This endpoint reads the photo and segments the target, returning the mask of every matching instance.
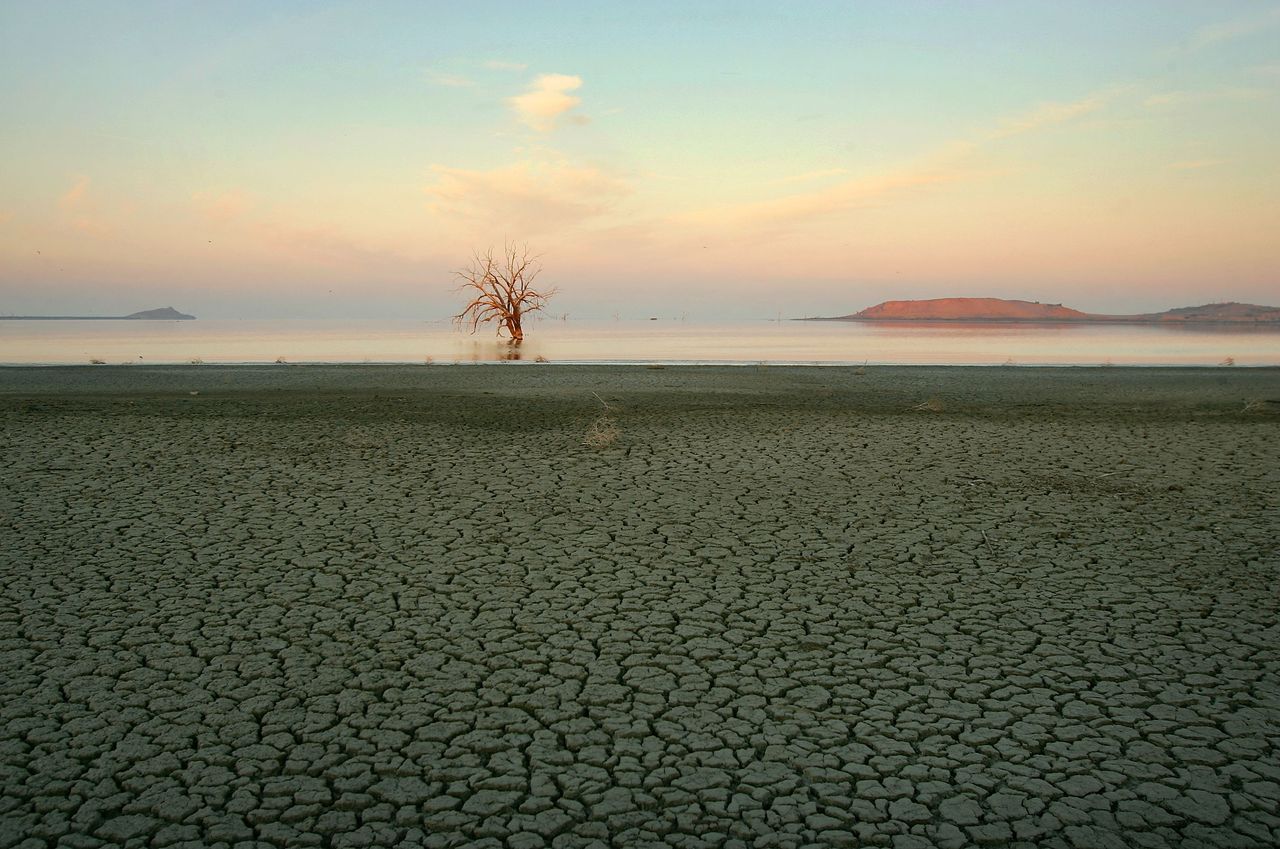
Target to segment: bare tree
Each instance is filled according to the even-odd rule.
[[[469,294],[473,298],[453,320],[461,326],[468,326],[473,334],[481,324],[497,320],[499,337],[505,331],[512,344],[519,345],[523,339],[522,318],[526,313],[540,311],[557,290],[536,291],[533,285],[542,268],[535,257],[530,255],[527,245],[515,246],[508,243],[502,255],[495,257],[492,247],[484,253],[476,252],[470,264],[454,274],[460,282],[459,291]]]

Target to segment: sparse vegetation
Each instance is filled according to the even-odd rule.
[[[97,365],[105,364],[104,360],[97,358],[91,358],[90,364]]]
[[[911,408],[911,410],[932,412],[936,413],[941,412],[945,409],[945,405],[940,399],[933,397],[922,403]]]
[[[1235,360],[1233,356],[1228,356],[1220,362],[1220,365],[1226,367],[1230,367],[1235,365]]]
[[[603,407],[603,411],[589,424],[583,438],[583,444],[595,450],[600,450],[611,447],[621,435],[621,431],[614,417],[614,409],[597,394],[592,393]]]

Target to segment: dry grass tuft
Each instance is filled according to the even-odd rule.
[[[104,360],[97,358],[93,358],[90,360],[90,364],[98,365],[105,364]]]
[[[935,413],[945,411],[945,405],[940,399],[933,397],[922,403],[911,408],[912,410],[933,412]]]
[[[534,361],[537,363],[550,363],[549,359],[542,355],[538,355]]]
[[[614,409],[597,394],[592,393],[602,406],[603,410],[588,426],[583,439],[583,444],[595,450],[602,450],[613,446],[621,435],[621,430],[618,426],[614,417]]]
[[[591,422],[584,435],[583,444],[595,450],[602,450],[613,446],[621,435],[621,431],[614,420],[608,415],[601,415]]]
[[[1235,365],[1235,360],[1233,356],[1228,356],[1221,361],[1219,365],[1229,367]]]
[[[203,359],[196,357],[189,360],[189,364],[194,365],[199,365],[203,364]]]

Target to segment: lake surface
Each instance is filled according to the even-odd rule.
[[[0,321],[0,364],[173,363],[272,363],[464,363],[543,359],[561,363],[755,363],[1003,365],[1219,365],[1229,360],[1239,366],[1280,366],[1280,330],[1221,326],[1191,328],[1132,325],[892,323],[770,321],[724,322],[548,319],[529,323],[525,345],[514,351],[487,332],[470,335],[455,329],[449,321],[325,320],[67,321]]]

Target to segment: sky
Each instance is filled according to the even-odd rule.
[[[543,283],[558,290],[547,311],[575,318],[662,316],[750,318],[846,314],[887,299],[972,296],[1036,299],[1096,312],[1150,311],[1214,301],[1280,302],[1280,2],[1133,0],[1122,2],[467,2],[0,2],[0,314],[119,313],[170,305],[203,318],[443,318],[462,307],[452,275],[477,250],[518,242],[541,256]]]

